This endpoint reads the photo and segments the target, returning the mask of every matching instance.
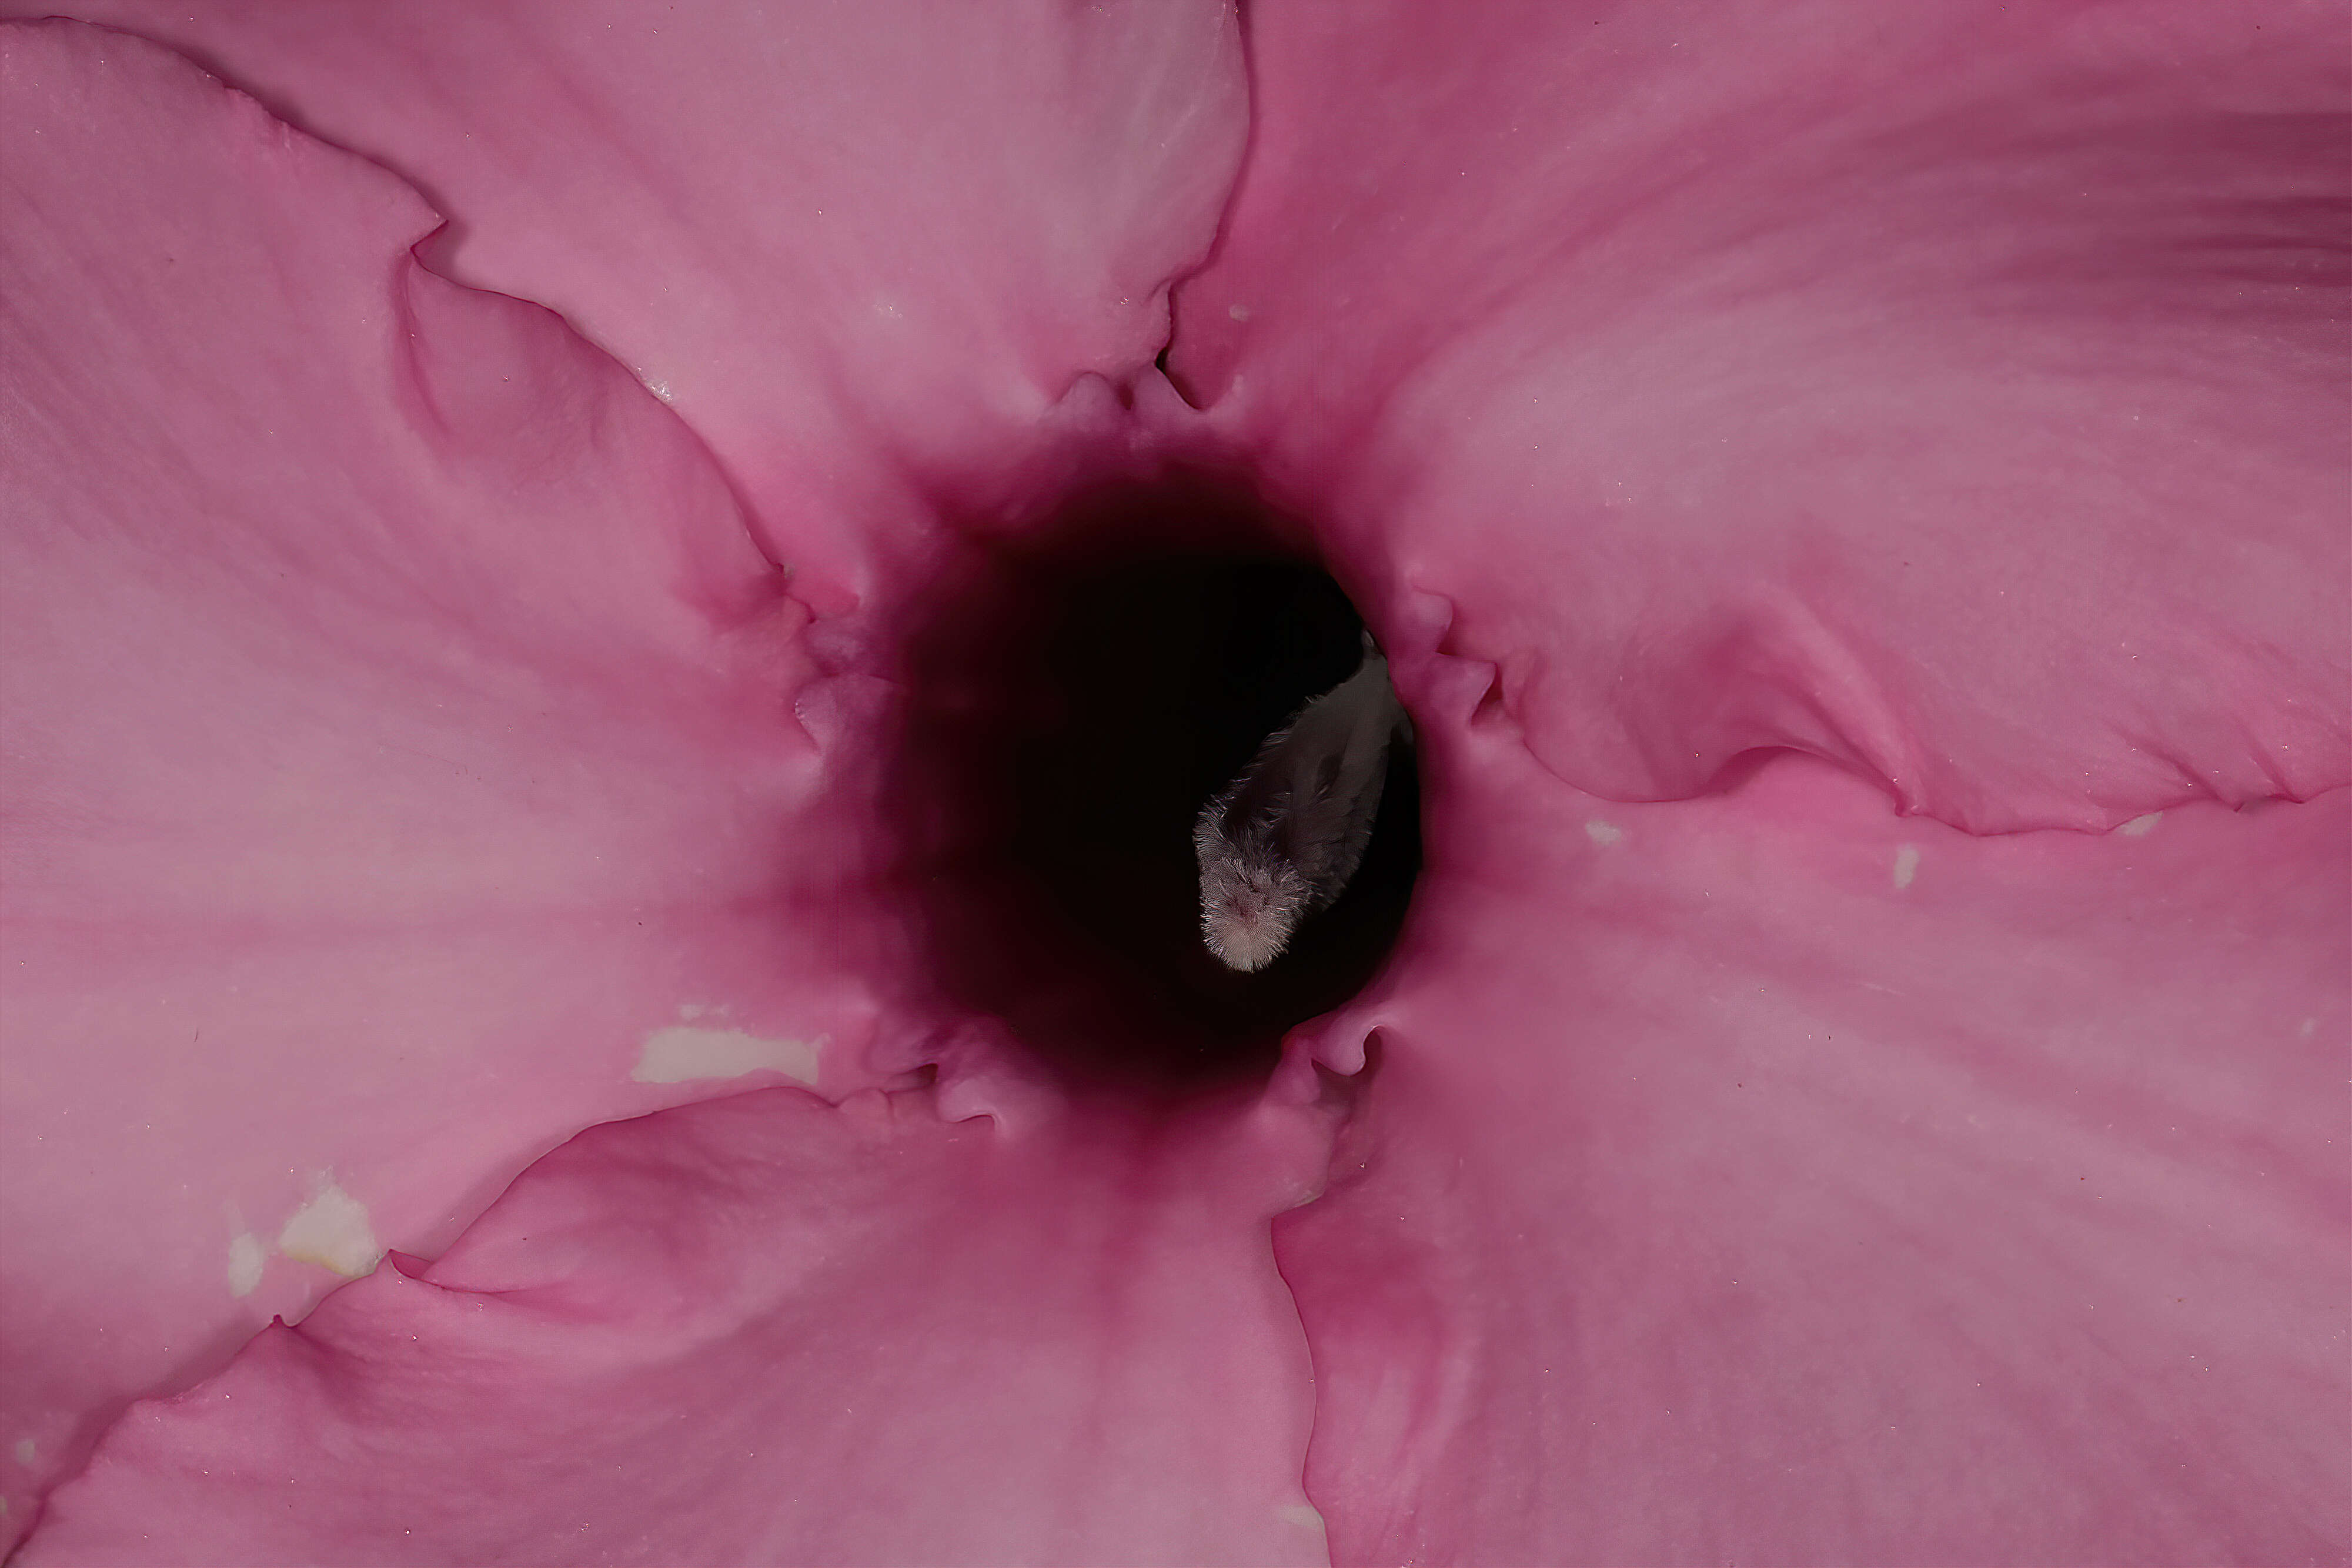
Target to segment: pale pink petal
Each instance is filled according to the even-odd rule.
[[[300,1328],[269,1330],[222,1376],[181,1398],[133,1409],[83,1479],[58,1490],[26,1562],[63,1563],[1323,1563],[1323,1528],[1297,1484],[1311,1404],[1303,1342],[1266,1241],[1265,1217],[1297,1198],[1327,1148],[1308,1117],[1218,1118],[1219,1131],[1103,1117],[1011,1136],[985,1121],[943,1126],[911,1095],[901,1104],[872,1091],[839,1109],[782,1089],[594,1128],[539,1164],[436,1266],[383,1270],[331,1298]]]
[[[936,528],[941,510],[987,515],[1022,486],[1022,457],[1040,441],[1039,419],[1087,375],[1122,382],[1148,368],[1168,338],[1167,284],[1207,252],[1243,150],[1248,106],[1236,20],[1218,1],[875,0],[824,5],[712,0],[650,10],[632,0],[152,5],[76,0],[67,8],[183,47],[303,127],[410,176],[455,223],[435,262],[457,279],[546,303],[657,389],[712,447],[803,597],[829,615]],[[840,499],[838,513],[808,508],[811,492]]]
[[[1376,1063],[1328,1197],[1276,1225],[1276,1250],[1314,1352],[1318,1409],[1307,1482],[1341,1563],[2337,1563],[2352,1542],[2352,1207],[2346,1192],[2344,1066],[2352,1030],[2352,790],[2243,814],[2202,803],[2099,837],[2056,831],[1987,839],[1892,816],[1878,791],[1810,760],[1784,758],[1732,795],[1649,806],[1601,801],[1551,779],[1507,726],[1466,725],[1484,672],[1454,665],[1419,718],[1435,747],[1430,872],[1391,981],[1331,1023],[1315,1047],[1344,1067],[1376,1032]]]
[[[585,110],[604,141],[517,91],[510,52],[484,77],[478,38],[444,60],[529,147],[520,189],[545,190],[541,157],[583,152],[571,239],[521,226],[523,253],[562,262],[542,289],[611,343],[679,342],[715,430],[734,430],[762,517],[747,520],[693,434],[547,311],[446,284],[404,254],[437,220],[401,182],[313,141],[141,40],[60,25],[8,28],[10,440],[7,1386],[12,1534],[127,1396],[201,1375],[257,1326],[392,1247],[437,1252],[527,1160],[581,1124],[780,1074],[854,1090],[877,1038],[904,1058],[945,1022],[905,995],[902,922],[866,894],[887,847],[873,800],[887,693],[867,674],[810,684],[803,602],[844,608],[936,519],[957,464],[991,459],[998,491],[956,493],[981,511],[1054,474],[1069,430],[1116,413],[1100,392],[1038,416],[1093,372],[1132,373],[1158,347],[1165,273],[1205,246],[1214,202],[1240,131],[1230,17],[1160,7],[1126,24],[1040,10],[1019,38],[850,25],[796,57],[836,92],[799,91],[759,156],[709,138],[778,84],[735,42],[706,36],[667,64],[633,38],[595,65],[625,101]],[[1303,1181],[1187,1229],[1185,1196],[1121,1190],[1097,1236],[1164,1234],[1168,1253],[1136,1270],[1074,1249],[1078,1273],[1197,1274],[1171,1301],[1259,1311],[1188,1319],[1242,1359],[1261,1404],[1137,1363],[1136,1437],[1004,1469],[1003,1527],[1034,1542],[1129,1540],[1134,1556],[1292,1559],[1319,1531],[1296,1493],[1304,1429],[1295,1318],[1265,1291],[1264,1214],[1306,1195]],[[971,138],[940,138],[911,108],[962,90],[1056,128],[1013,149],[1022,195],[1075,214],[1017,267],[1030,309],[963,265],[944,214],[924,249],[913,209],[1002,215],[976,188]],[[757,220],[719,275],[626,277],[592,241],[608,232],[673,265],[677,215],[627,209],[677,200],[691,172]],[[898,1463],[845,1452],[819,1512],[773,1525],[779,1539],[848,1540]],[[898,1552],[925,1560],[960,1538],[922,1511],[892,1520]],[[807,237],[831,191],[879,256]],[[744,1419],[799,1419],[800,1385],[754,1391]],[[991,48],[1059,82],[1061,99],[978,68]],[[1142,1333],[1133,1312],[1104,1312],[1095,1360]],[[1054,1516],[1075,1487],[1095,1494],[1094,1533]],[[746,1377],[736,1364],[675,1395],[707,1403]],[[687,315],[638,318],[596,301],[667,299]],[[903,70],[843,74],[856,50],[887,52]],[[1087,1187],[1078,1155],[1026,1167]],[[973,1396],[927,1383],[903,1415]],[[831,576],[773,564],[804,541]],[[541,85],[578,104],[555,48]],[[965,1084],[967,1110],[1013,1092]],[[636,371],[682,406],[661,364]],[[474,248],[425,246],[463,269]],[[995,1484],[976,1459],[964,1495]]]
[[[791,707],[799,611],[694,437],[619,368],[541,308],[446,284],[406,255],[436,221],[410,189],[359,159],[320,147],[154,46],[67,24],[6,26],[0,314],[6,527],[0,530],[0,699],[6,712],[5,1056],[0,1193],[6,1225],[0,1433],[10,1528],[125,1398],[209,1371],[275,1312],[294,1313],[386,1246],[436,1252],[530,1160],[589,1123],[723,1090],[687,1070],[813,1077],[825,1040],[856,1045],[874,1008],[839,962],[856,928],[833,904],[854,840]]]
[[[1259,134],[1219,258],[1179,296],[1178,378],[1286,497],[1311,513],[1378,614],[1432,765],[1429,868],[1395,968],[1311,1046],[1343,1069],[1375,1030],[1384,1048],[1349,1137],[1357,1177],[1276,1231],[1318,1364],[1309,1484],[1342,1562],[2326,1560],[2347,1549],[2347,797],[2243,816],[2182,799],[2315,795],[2347,779],[2340,213],[2343,57],[2331,13],[2142,6],[1378,7],[1267,4],[1251,10]],[[1887,800],[1966,828],[2128,827],[1982,839],[1891,813]],[[1739,786],[1755,747],[1811,750],[1863,778],[1786,757]]]
[[[1272,0],[1249,11],[1257,117],[1249,167],[1215,261],[1180,292],[1173,373],[1287,497],[1322,519],[1353,574],[1393,607],[1416,589],[1454,601],[1451,650],[1499,664],[1502,700],[1554,772],[1601,795],[1656,800],[1700,789],[1743,749],[1795,746],[1884,780],[1903,806],[1978,831],[2111,825],[2187,798],[2305,797],[2352,779],[2352,642],[2346,618],[2347,179],[2352,22],[2340,4],[1879,5],[1862,0],[1702,6]]]

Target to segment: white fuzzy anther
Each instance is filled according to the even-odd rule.
[[[1307,705],[1286,727],[1267,738],[1250,765],[1199,814],[1194,832],[1204,944],[1229,967],[1246,972],[1261,969],[1281,953],[1302,920],[1335,902],[1357,871],[1368,843],[1385,781],[1388,747],[1408,723],[1391,685],[1387,662],[1366,637],[1363,661],[1354,676]]]

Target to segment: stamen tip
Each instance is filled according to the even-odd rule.
[[[1229,967],[1245,973],[1259,971],[1281,953],[1289,934],[1289,921],[1276,918],[1270,912],[1253,915],[1228,909],[1208,911],[1203,919],[1204,940],[1211,952]]]

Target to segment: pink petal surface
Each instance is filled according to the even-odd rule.
[[[1301,1197],[1328,1148],[1314,1116],[1280,1113],[1150,1125],[1099,1117],[1007,1137],[986,1120],[944,1126],[917,1095],[863,1094],[836,1111],[801,1092],[777,1089],[594,1128],[537,1164],[438,1264],[383,1270],[329,1300],[300,1329],[272,1328],[223,1376],[180,1398],[134,1408],[87,1476],[58,1491],[26,1563],[1323,1563],[1322,1526],[1297,1485],[1312,1401],[1297,1318],[1272,1264],[1265,1218]]]
[[[67,8],[184,48],[304,128],[382,161],[416,182],[456,223],[435,263],[456,279],[546,303],[659,391],[710,445],[803,596],[828,614],[874,590],[878,559],[919,545],[943,498],[977,512],[997,504],[1045,414],[1086,374],[1122,381],[1147,368],[1167,340],[1166,284],[1206,252],[1242,152],[1248,108],[1237,27],[1229,6],[1204,0],[1077,5],[1054,0],[781,5],[723,0],[650,10],[629,0],[174,5],[79,1]]]
[[[1393,603],[1416,590],[1454,602],[1452,650],[1500,666],[1503,699],[1547,767],[1600,795],[1657,800],[1698,790],[1743,749],[1793,746],[1885,781],[1904,806],[1975,831],[2105,826],[2191,798],[2305,797],[2352,779],[2352,643],[2340,601],[2347,570],[2344,287],[2352,17],[2341,5],[1507,5],[1461,8],[1276,0],[1250,10],[1256,119],[1250,164],[1214,262],[1180,292],[1172,373],[1276,486],[1330,524],[1338,549]]]
[[[2347,1553],[2347,1009],[2346,799],[2246,817],[2181,801],[2319,796],[2348,779],[2343,328],[2345,13],[2314,7],[1411,6],[1265,5],[1250,12],[1258,127],[1217,258],[1180,292],[1172,373],[1273,486],[1312,515],[1388,643],[1438,765],[1428,869],[1397,967],[1313,1048],[1344,1069],[1376,1026],[1387,1047],[1351,1135],[1362,1175],[1276,1232],[1317,1357],[1318,1406],[1308,1479],[1341,1562],[2343,1560]],[[1860,778],[1784,758],[1728,796],[1633,807],[1740,779],[1758,747],[1809,751]],[[2112,828],[1983,840],[1888,813],[1885,800],[1964,829]]]
[[[1328,1196],[1276,1225],[1276,1250],[1315,1354],[1318,1410],[1307,1480],[1340,1563],[2341,1563],[2352,1550],[2352,1223],[2345,1068],[2352,1019],[2352,790],[2247,813],[2197,804],[2101,837],[2056,831],[1987,839],[1892,815],[1880,793],[1813,760],[1782,758],[1732,794],[1669,805],[1604,802],[1550,779],[1507,724],[1465,722],[1486,672],[1442,660],[1408,678],[1433,759],[1431,864],[1395,970],[1313,1044],[1345,1067],[1377,1030],[1377,1065]]]
[[[152,46],[63,24],[5,30],[7,494],[0,653],[7,724],[5,1078],[0,1186],[6,1218],[5,1425],[16,1525],[31,1485],[71,1464],[121,1399],[211,1368],[274,1312],[293,1313],[386,1245],[438,1251],[521,1166],[587,1123],[713,1092],[710,1083],[637,1081],[649,1040],[672,1066],[706,1034],[762,1044],[771,1062],[811,1077],[822,1040],[866,1027],[871,1009],[793,911],[824,902],[841,868],[779,851],[781,826],[819,797],[818,755],[786,707],[787,637],[802,619],[694,438],[618,368],[538,308],[449,286],[405,255],[436,220],[404,185],[297,134]]]
[[[513,38],[457,37],[463,7],[417,41],[482,112],[449,145],[484,151],[495,124],[524,143],[482,171],[572,204],[572,234],[536,211],[512,231],[520,254],[563,262],[535,288],[635,356],[637,373],[738,441],[763,514],[747,519],[698,438],[544,309],[450,286],[407,257],[438,220],[406,185],[308,140],[134,38],[53,27],[11,30],[9,716],[6,1367],[0,1383],[12,1537],[126,1398],[206,1373],[274,1312],[296,1313],[388,1246],[438,1252],[526,1162],[583,1124],[712,1092],[750,1073],[858,1085],[866,1044],[934,1026],[856,977],[904,946],[858,894],[874,872],[871,769],[883,689],[859,674],[811,685],[799,599],[843,608],[911,543],[909,458],[940,463],[988,443],[1000,485],[1068,427],[1038,413],[1086,375],[1145,364],[1164,334],[1163,273],[1205,247],[1220,184],[1241,134],[1231,18],[1163,7],[1128,23],[1039,8],[1017,36],[841,17],[786,40],[745,11],[668,55],[637,26],[562,30],[607,49],[585,61]],[[384,72],[395,51],[349,15],[278,13],[438,133],[455,110]],[[976,276],[957,229],[1048,198],[1070,213],[1007,273]],[[1035,134],[943,138],[909,110],[961,93],[967,115]],[[461,271],[509,232],[475,220],[425,247]],[[779,82],[756,41],[813,74],[789,116],[752,114]],[[707,253],[681,257],[676,204],[698,178]],[[784,543],[836,569],[792,580],[768,556]],[[897,451],[866,421],[940,444]],[[980,191],[985,156],[1017,202]]]

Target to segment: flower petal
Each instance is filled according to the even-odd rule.
[[[1502,698],[1553,771],[1603,796],[1657,800],[1699,790],[1743,749],[1795,746],[1884,780],[1906,807],[1975,831],[2109,826],[2189,798],[2305,797],[2352,779],[2352,645],[2340,601],[2348,570],[2345,288],[2352,275],[2343,151],[2351,100],[2340,5],[1801,4],[1709,6],[1336,5],[1276,0],[1250,11],[1258,119],[1250,166],[1216,260],[1180,292],[1173,373],[1288,493],[1327,520],[1358,573],[1453,601],[1450,650],[1500,665]]]
[[[406,185],[289,130],[157,47],[67,23],[0,27],[6,224],[0,246],[7,502],[0,545],[0,691],[7,718],[5,1073],[0,1180],[7,1238],[0,1394],[13,1524],[125,1398],[209,1371],[274,1312],[293,1313],[388,1246],[437,1252],[523,1165],[584,1124],[713,1092],[692,1078],[764,1067],[808,1080],[822,1040],[870,1030],[874,1003],[840,973],[856,923],[835,897],[857,842],[789,707],[801,612],[692,434],[613,363],[541,308],[448,285],[407,256],[436,219]]]
[[[1265,1218],[1297,1192],[1234,1176],[1319,1161],[1325,1143],[1295,1117],[1223,1116],[1173,1129],[1093,1121],[1014,1138],[983,1121],[942,1126],[920,1103],[869,1092],[836,1111],[797,1091],[777,1089],[593,1128],[532,1168],[446,1258],[422,1271],[387,1269],[331,1298],[300,1330],[271,1329],[222,1377],[180,1398],[133,1409],[84,1479],[59,1490],[26,1563],[1323,1563],[1322,1526],[1297,1488],[1311,1403],[1298,1325],[1266,1246]]]
[[[1504,725],[1461,727],[1482,680],[1462,680],[1454,714],[1420,716],[1433,788],[1429,867],[1391,984],[1333,1022],[1315,1050],[1341,1066],[1376,1030],[1378,1066],[1341,1150],[1356,1173],[1276,1230],[1315,1357],[1318,1408],[1307,1480],[1341,1562],[2334,1562],[2352,1540],[2352,1385],[2340,1350],[2352,1321],[2352,1212],[2344,1180],[2344,1060],[2352,1031],[2352,790],[2247,814],[2194,805],[2101,837],[2056,831],[1986,840],[1890,815],[1879,793],[1816,762],[1783,756],[1735,793],[1664,806],[1606,803],[1548,779]]]
[[[831,6],[711,0],[652,13],[630,0],[383,5],[366,0],[279,8],[201,3],[170,8],[79,0],[68,9],[180,46],[303,127],[409,175],[455,221],[454,243],[435,262],[457,280],[546,303],[657,389],[709,444],[800,588],[826,612],[934,520],[942,499],[986,512],[992,486],[1021,486],[1041,419],[1083,375],[1121,381],[1147,369],[1167,339],[1166,285],[1208,248],[1246,136],[1246,88],[1233,8],[1212,0],[1078,5],[1039,0],[975,6],[908,0]],[[812,492],[838,500],[839,513],[808,508]]]

